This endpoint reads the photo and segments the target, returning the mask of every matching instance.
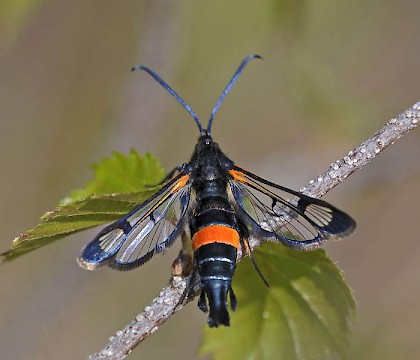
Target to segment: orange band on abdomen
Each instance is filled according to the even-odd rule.
[[[230,245],[238,249],[240,240],[238,232],[230,227],[222,225],[210,225],[212,226],[207,226],[201,229],[194,234],[192,240],[192,247],[194,251],[204,245],[214,243],[222,243]]]

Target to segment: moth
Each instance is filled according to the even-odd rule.
[[[260,55],[250,55],[244,59],[220,96],[212,111],[206,128],[203,127],[197,115],[177,93],[151,69],[142,65],[136,65],[132,70],[143,70],[149,74],[183,106],[196,122],[200,135],[190,160],[170,172],[158,191],[123,217],[106,227],[83,249],[78,261],[82,267],[92,270],[104,265],[119,270],[129,270],[142,265],[158,253],[169,247],[185,231],[191,236],[193,254],[193,275],[199,276],[202,287],[197,307],[205,312],[209,312],[208,323],[210,327],[229,326],[228,297],[232,311],[237,307],[237,300],[232,287],[232,279],[235,273],[238,248],[248,249],[252,260],[252,254],[248,242],[250,235],[266,240],[278,242],[293,249],[310,250],[318,247],[330,237],[342,237],[350,234],[356,228],[356,223],[349,215],[324,201],[310,197],[264,179],[240,167],[224,154],[210,134],[215,115],[226,96],[248,63]]]

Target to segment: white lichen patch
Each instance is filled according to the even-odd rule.
[[[337,177],[337,173],[334,171],[332,170],[328,172],[328,175],[331,176],[329,177],[333,179]]]
[[[164,299],[163,303],[166,305],[173,305],[173,303],[172,299],[168,298]]]
[[[145,316],[148,320],[151,320],[154,314],[154,311],[152,310],[148,310],[150,311],[146,311],[144,312]]]

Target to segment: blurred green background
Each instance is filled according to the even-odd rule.
[[[36,224],[40,215],[53,208],[70,190],[82,186],[91,176],[90,165],[116,150],[127,152],[131,147],[156,155],[167,169],[188,160],[198,135],[194,122],[176,102],[145,73],[129,73],[132,65],[140,62],[153,68],[182,95],[205,122],[216,99],[244,56],[256,52],[266,60],[251,63],[220,109],[213,126],[213,137],[235,162],[270,180],[298,189],[371,135],[387,121],[420,98],[420,34],[419,25],[420,1],[348,1],[210,1],[4,0],[0,4],[0,129],[1,252],[9,248],[12,238]],[[330,256],[341,266],[358,302],[358,318],[348,359],[410,359],[418,357],[420,310],[420,246],[418,230],[420,163],[420,136],[415,130],[325,197],[357,219],[359,228],[351,238],[327,245]],[[139,270],[124,274],[106,269],[90,273],[78,268],[75,259],[83,245],[97,233],[95,229],[61,241],[0,267],[0,350],[2,359],[81,359],[102,347],[113,333],[127,323],[166,283],[178,244],[164,257],[159,256]],[[132,359],[194,359],[205,317],[192,303],[132,353]]]

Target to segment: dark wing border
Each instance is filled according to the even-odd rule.
[[[235,200],[238,217],[254,231],[258,237],[267,240],[278,240],[286,246],[296,249],[307,250],[319,247],[324,241],[331,237],[345,237],[354,231],[356,223],[349,215],[323,200],[316,199],[279,185],[275,184],[235,165],[229,172],[233,178],[230,182],[231,191]],[[276,189],[295,198],[290,200],[275,193]],[[261,200],[261,195],[265,195],[265,199]],[[271,203],[267,204],[269,198]],[[277,212],[273,210],[276,206]],[[271,191],[268,187],[274,188]]]
[[[78,260],[79,265],[88,270],[93,270],[102,266],[107,265],[118,270],[128,270],[141,265],[147,261],[156,253],[160,252],[172,244],[183,228],[185,215],[189,206],[191,186],[189,183],[190,173],[182,170],[176,177],[172,179],[153,195],[118,220],[104,228],[92,241],[85,246]],[[116,261],[118,253],[126,242],[136,231],[137,235],[141,230],[146,228],[146,233],[143,238],[147,237],[153,229],[157,227],[160,221],[165,221],[165,216],[171,212],[176,205],[180,205],[181,213],[174,227],[173,231],[160,242],[158,237],[152,239],[153,246],[149,246],[149,250],[141,256],[132,261],[124,262]],[[159,220],[153,224],[155,213],[161,210],[159,214]],[[127,241],[132,242],[136,240],[136,238]],[[138,244],[139,246],[143,240],[141,239]],[[168,200],[171,203],[165,205]]]

